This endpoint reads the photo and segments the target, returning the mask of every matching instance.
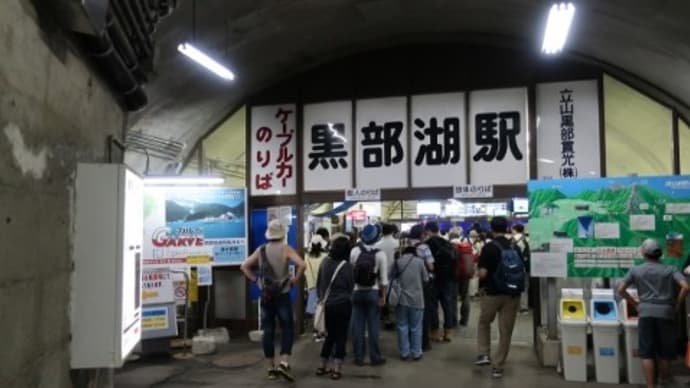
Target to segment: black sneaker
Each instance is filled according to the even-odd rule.
[[[487,366],[491,364],[491,360],[489,356],[487,355],[479,355],[476,360],[475,363],[476,366]]]
[[[386,364],[387,360],[384,358],[382,358],[371,362],[371,365],[374,366],[381,366],[385,364]]]
[[[503,376],[503,370],[498,368],[492,368],[492,377],[495,378],[502,378]]]
[[[279,374],[276,369],[269,369],[267,372],[267,378],[272,381],[276,380],[279,378]]]
[[[291,374],[291,369],[289,365],[281,362],[277,368],[276,369],[277,373],[279,373],[282,377],[288,381],[293,382],[295,379],[292,373]]]

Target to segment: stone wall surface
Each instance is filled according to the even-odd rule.
[[[71,203],[74,174],[77,162],[104,162],[107,158],[107,139],[111,134],[120,138],[126,117],[113,97],[76,50],[68,42],[64,35],[41,19],[32,2],[27,0],[1,0],[0,5],[0,147],[0,331],[3,335],[3,345],[0,349],[0,387],[7,388],[21,387],[72,388],[69,364],[69,313],[72,229]]]

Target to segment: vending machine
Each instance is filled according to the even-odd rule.
[[[116,368],[122,366],[126,358],[141,339],[141,265],[143,230],[143,183],[140,177],[123,165],[111,164],[78,164],[73,201],[74,238],[71,301],[71,365],[72,369],[91,368]]]

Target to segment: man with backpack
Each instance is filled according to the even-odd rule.
[[[478,329],[478,355],[475,365],[480,366],[492,365],[492,377],[497,378],[503,377],[503,368],[509,352],[512,334],[520,302],[520,296],[524,289],[526,274],[523,259],[513,243],[508,237],[509,227],[507,219],[500,216],[492,219],[491,226],[494,237],[492,242],[486,244],[482,250],[478,263],[478,274],[482,291],[480,302],[480,313]],[[495,319],[498,314],[499,336],[499,346],[492,360],[490,356],[491,334],[491,324]]]
[[[467,326],[469,321],[470,308],[469,287],[471,279],[474,277],[476,260],[477,255],[474,254],[472,245],[468,240],[464,241],[461,239],[462,235],[462,228],[457,229],[452,229],[449,233],[449,239],[456,249],[457,255],[456,277],[458,286],[459,306],[459,318],[458,323],[462,332]]]
[[[387,361],[382,357],[379,345],[380,319],[380,309],[385,305],[388,282],[387,259],[385,253],[375,248],[375,244],[382,238],[381,224],[370,225],[364,227],[360,235],[361,242],[352,249],[350,259],[353,268],[355,285],[353,297],[352,331],[353,341],[353,350],[356,366],[363,366],[366,353],[365,334],[368,330],[368,337],[369,357],[373,366],[383,365]]]
[[[428,236],[426,243],[430,249],[434,259],[434,290],[435,292],[430,323],[431,333],[431,339],[440,342],[450,342],[453,329],[457,326],[457,320],[456,316],[457,308],[457,285],[456,276],[457,256],[456,251],[453,245],[439,234],[439,227],[436,222],[430,221],[425,224],[425,230]],[[440,324],[437,310],[439,303],[443,312],[444,319],[443,332],[442,334],[439,329]]]
[[[526,273],[529,274],[529,269],[531,252],[527,237],[524,232],[524,225],[517,223],[512,228],[513,232],[512,239],[520,252],[524,262]],[[529,297],[530,283],[530,277],[527,275],[525,283],[525,289],[521,296],[520,307],[520,312],[525,313],[529,311],[530,303]]]

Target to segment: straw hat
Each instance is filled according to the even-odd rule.
[[[265,235],[266,239],[271,240],[281,240],[285,238],[286,232],[285,226],[277,220],[271,220],[268,225]]]

